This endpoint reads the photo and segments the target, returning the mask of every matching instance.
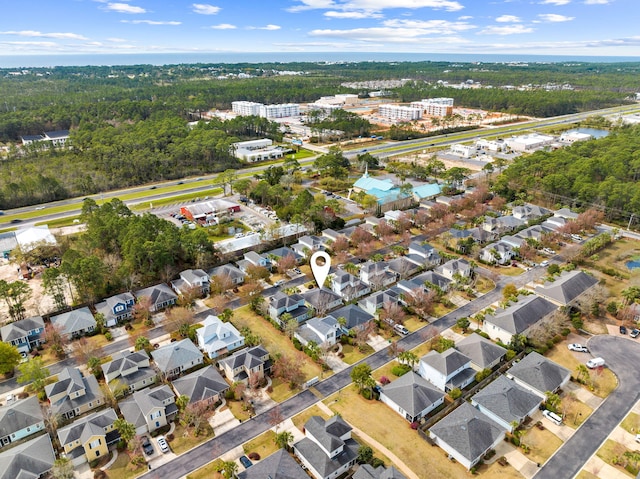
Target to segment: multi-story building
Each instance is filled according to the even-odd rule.
[[[423,99],[420,101],[410,103],[412,107],[420,109],[426,114],[432,116],[441,117],[450,116],[453,110],[454,98],[431,98],[429,99]]]
[[[288,117],[299,116],[300,112],[299,104],[289,103],[285,104],[263,105],[259,107],[259,116],[267,118],[283,118]]]
[[[412,121],[422,119],[422,109],[413,107],[389,104],[383,104],[378,107],[378,112],[380,116],[391,120],[404,121]]]
[[[260,112],[260,108],[264,105],[261,103],[246,101],[233,101],[232,104],[232,111],[237,114],[244,116],[258,116]]]

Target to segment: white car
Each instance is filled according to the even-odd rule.
[[[157,442],[160,449],[163,453],[168,453],[170,450],[169,446],[164,436],[158,436],[157,438]]]
[[[571,343],[573,344],[568,344],[568,349],[572,351],[580,352],[584,352],[588,353],[589,352],[587,347],[583,345],[575,343]]]
[[[540,263],[541,268],[542,267],[546,267],[550,265],[549,261],[545,260]]]

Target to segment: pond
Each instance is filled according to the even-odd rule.
[[[640,268],[640,259],[635,259],[625,263],[627,268],[631,270],[634,269]]]
[[[575,132],[580,133],[591,135],[595,139],[603,138],[609,135],[609,131],[600,129],[590,128],[577,128],[575,129],[569,130],[565,133],[571,133]]]

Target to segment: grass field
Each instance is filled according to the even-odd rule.
[[[325,419],[328,419],[328,417],[321,408],[316,405],[314,405],[298,414],[292,418],[294,424],[301,432],[304,425],[310,417],[315,416],[319,416]]]
[[[180,454],[187,451],[209,439],[213,438],[213,433],[211,429],[209,435],[201,433],[197,438],[194,434],[192,430],[188,430],[183,426],[177,424],[173,433],[174,439],[170,442],[170,446],[173,452]]]
[[[275,443],[275,432],[269,430],[264,433],[256,437],[243,445],[244,452],[247,454],[254,452],[258,453],[262,459],[277,451],[278,447]]]
[[[130,461],[129,455],[125,452],[120,452],[116,460],[106,472],[109,479],[130,479],[136,477],[141,474],[147,470],[146,466],[131,470],[128,468]]]
[[[532,427],[521,438],[521,443],[526,444],[530,449],[529,453],[527,456],[530,460],[541,464],[547,461],[551,456],[563,443],[563,441],[547,429],[541,430],[536,427]]]
[[[623,445],[614,441],[607,439],[600,449],[595,454],[608,464],[614,467],[619,471],[629,477],[636,477],[625,470],[622,466],[614,464],[620,457],[624,461],[624,453],[628,451]]]
[[[640,415],[632,412],[627,415],[627,417],[621,422],[621,427],[631,434],[637,434],[640,430]]]

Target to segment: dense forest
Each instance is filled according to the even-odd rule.
[[[640,126],[615,128],[609,136],[596,140],[575,143],[569,147],[553,151],[541,151],[516,158],[497,180],[494,188],[497,193],[509,199],[514,199],[520,194],[539,194],[541,199],[550,200],[559,204],[585,208],[591,206],[602,207],[609,218],[629,218],[631,214],[640,215],[640,189],[637,184],[640,177]]]
[[[89,194],[116,188],[241,167],[228,148],[235,141],[259,137],[280,138],[276,124],[255,118],[211,122],[189,129],[186,122],[200,119],[202,111],[230,108],[232,100],[247,100],[265,103],[308,102],[337,93],[355,93],[366,95],[373,87],[359,85],[349,89],[347,82],[408,78],[404,86],[389,91],[393,100],[408,101],[435,96],[452,96],[457,105],[543,117],[601,108],[625,103],[636,90],[640,63],[608,64],[491,64],[432,62],[362,62],[328,64],[319,63],[211,64],[155,66],[83,67],[34,68],[23,71],[0,69],[0,142],[9,146],[8,153],[0,163],[0,209]],[[37,146],[17,149],[21,136],[62,129],[71,129],[70,148],[50,149]],[[352,135],[368,134],[368,124],[346,114],[339,113],[314,125],[316,130],[346,129]],[[460,82],[470,79],[494,88],[455,89],[442,87],[437,81]],[[570,84],[573,89],[545,91],[547,83],[558,85]],[[498,88],[507,85],[532,85],[531,90],[520,91]]]

